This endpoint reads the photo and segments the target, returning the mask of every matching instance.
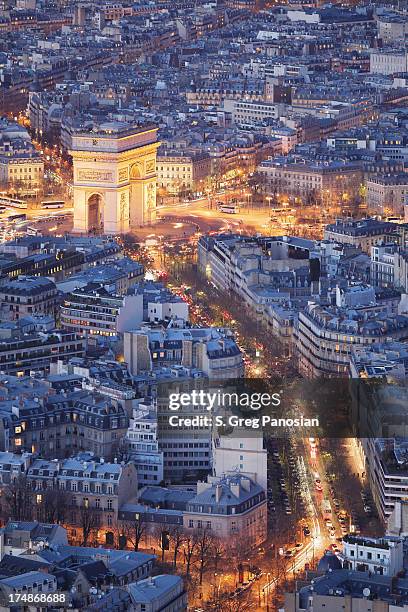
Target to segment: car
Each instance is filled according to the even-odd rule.
[[[331,545],[330,543],[329,549],[333,551],[334,552],[339,552],[340,550],[337,545],[338,544],[333,543]]]
[[[333,505],[337,508],[341,507],[340,506],[340,503],[338,499],[333,499]]]
[[[294,556],[295,552],[295,550],[293,549],[287,549],[285,552],[284,556],[287,558],[290,558]]]
[[[296,543],[295,547],[297,550],[301,550],[299,549],[303,548],[303,544],[302,542],[298,542],[299,543]]]
[[[306,526],[303,530],[303,533],[305,537],[309,536],[311,533],[310,529],[307,527]]]
[[[368,514],[370,514],[372,511],[371,507],[367,505],[364,506],[364,511]]]
[[[320,484],[316,484],[315,489],[316,487],[316,491],[321,492],[323,491],[323,489],[321,485]]]
[[[285,511],[286,515],[291,515],[292,513],[291,509],[288,507],[287,507]]]

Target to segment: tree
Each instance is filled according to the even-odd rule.
[[[123,521],[120,525],[122,532],[133,547],[134,551],[138,552],[140,543],[147,530],[147,524],[143,516],[136,512],[134,519],[130,520]]]
[[[34,510],[32,496],[32,494],[29,483],[25,476],[21,475],[6,487],[3,497],[5,501],[5,507],[4,505],[5,515],[9,518],[17,521],[30,520],[33,518]]]
[[[186,565],[186,575],[189,576],[190,574],[190,570],[192,558],[195,553],[197,548],[197,544],[198,544],[196,535],[193,531],[192,533],[186,534],[184,540],[184,557]]]
[[[208,604],[208,609],[218,612],[248,612],[254,609],[254,603],[251,599],[250,593],[248,591],[235,598],[228,598],[229,593],[225,592],[219,594],[215,594],[213,599]]]
[[[218,561],[222,559],[225,556],[226,550],[225,546],[223,541],[218,538],[214,538],[213,543],[213,548],[214,566],[216,570],[218,566]]]
[[[39,495],[40,497],[37,501],[37,517],[39,521],[47,523],[63,523],[66,519],[67,508],[69,507],[70,498],[70,494],[66,491],[62,489],[46,488]]]
[[[158,546],[162,552],[161,557],[161,561],[164,562],[165,555],[165,551],[169,549],[169,531],[160,526],[157,526],[154,532]]]
[[[85,504],[80,507],[79,514],[79,523],[82,530],[82,546],[86,547],[92,533],[98,529],[100,524],[100,519],[99,514],[97,509],[88,505],[89,504]]]
[[[175,525],[169,529],[169,534],[170,542],[173,548],[173,564],[176,569],[177,564],[177,560],[179,551],[185,539],[185,536],[182,525]]]
[[[214,539],[210,530],[206,528],[197,532],[197,552],[199,568],[199,581],[200,585],[202,584],[204,571],[208,566],[211,559],[214,546]]]

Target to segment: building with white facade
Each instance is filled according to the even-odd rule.
[[[368,438],[363,440],[363,444],[366,461],[368,478],[375,503],[381,519],[385,523],[394,510],[395,503],[403,501],[408,497],[408,447],[405,439],[400,438],[388,439]],[[389,406],[389,410],[396,414],[400,413],[402,422],[404,410],[404,402],[408,401],[405,391],[401,387],[389,390],[391,397],[382,399]],[[402,435],[407,435],[405,431],[406,427],[402,425],[399,429],[403,429]],[[389,435],[398,435],[395,426],[393,431]]]
[[[408,317],[404,315],[390,315],[381,307],[374,305],[370,307],[350,308],[323,307],[316,303],[310,301],[306,308],[299,313],[295,334],[296,349],[298,353],[300,371],[306,378],[315,378],[321,376],[347,376],[349,372],[350,355],[353,347],[358,345],[367,346],[377,342],[383,344],[396,340],[408,340]]]
[[[380,287],[395,287],[395,274],[398,246],[394,243],[384,243],[371,247],[371,260],[370,279],[373,286]]]
[[[178,151],[164,150],[157,156],[157,182],[158,188],[162,188],[171,194],[178,194],[196,192],[202,192],[204,188],[204,182],[210,174],[211,170],[211,159],[209,155],[204,153],[194,153],[188,154],[185,150],[181,153]]]
[[[401,538],[387,537],[378,539],[351,535],[346,535],[343,539],[343,550],[340,558],[343,563],[343,568],[357,571],[370,572],[376,575],[396,576],[404,568],[403,559],[403,541]]]
[[[382,74],[386,75],[398,73],[407,73],[407,53],[404,49],[382,48],[370,52],[370,72],[374,74]]]
[[[362,171],[358,163],[345,161],[310,161],[283,158],[269,159],[261,163],[257,169],[263,180],[262,189],[267,194],[281,193],[301,197],[305,199],[321,197],[323,203],[329,202],[334,198],[340,200],[349,198],[351,194],[357,192],[362,181]]]
[[[403,215],[404,207],[408,192],[408,179],[405,173],[398,175],[370,175],[366,180],[367,196],[366,194],[367,205],[369,212],[375,215]]]
[[[212,328],[177,327],[144,324],[140,329],[124,332],[124,350],[125,360],[129,366],[129,371],[135,375],[162,367],[171,367],[177,365],[181,365],[188,368],[196,368],[211,378],[219,379],[240,378],[244,375],[244,367],[242,354],[231,334],[223,330]]]
[[[60,316],[61,324],[65,329],[74,330],[87,336],[96,336],[116,338],[120,332],[139,326],[143,320],[143,295],[137,294],[124,296],[112,294],[102,286],[92,284],[76,290],[66,296],[61,307]]]
[[[132,460],[136,467],[139,487],[160,484],[163,480],[164,469],[163,464],[163,452],[159,450],[159,445],[157,435],[158,420],[157,417],[157,404],[142,401],[138,401],[138,405],[133,410],[133,414],[129,422],[129,427],[124,442],[129,456]]]
[[[0,122],[0,184],[2,190],[14,189],[23,194],[36,195],[42,187],[44,176],[44,161],[40,154],[36,151],[32,143],[29,135],[26,129],[18,124],[4,120]]]
[[[227,475],[234,475],[238,473],[248,477],[254,482],[258,483],[265,491],[267,488],[267,453],[262,435],[250,437],[245,437],[245,432],[240,432],[235,430],[233,435],[229,436],[218,435],[214,435],[212,440],[213,470],[214,476],[219,477]]]

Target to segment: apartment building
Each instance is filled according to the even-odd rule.
[[[5,279],[0,282],[0,309],[2,320],[16,320],[34,314],[42,314],[55,316],[57,307],[57,289],[54,282],[46,278],[35,276],[25,276],[21,275],[16,278],[9,279]]]
[[[164,327],[160,325],[155,326],[146,324],[141,329],[124,333],[124,355],[130,372],[135,375],[162,367],[170,367],[176,365],[181,365],[188,368],[196,368],[200,370],[210,378],[219,379],[239,378],[243,376],[244,366],[241,352],[232,336],[222,330],[208,328]]]
[[[257,170],[262,179],[262,190],[267,194],[289,194],[307,200],[311,198],[321,198],[323,204],[328,206],[333,199],[346,200],[358,191],[363,178],[361,166],[357,162],[339,161],[312,161],[287,158],[278,158],[265,160],[258,166]]]
[[[371,247],[371,261],[370,276],[372,284],[377,287],[395,287],[395,277],[396,261],[398,248],[395,243],[388,244],[384,243]]]
[[[388,342],[384,344],[361,345],[352,347],[350,359],[350,378],[380,378],[404,379],[408,372],[408,346],[403,342]]]
[[[44,161],[38,152],[34,148],[27,132],[21,125],[4,120],[0,122],[0,183],[3,189],[15,189],[22,194],[26,193],[31,194],[37,190],[37,194],[42,187],[44,175]]]
[[[117,338],[118,334],[127,329],[139,326],[143,319],[143,297],[139,294],[123,296],[112,294],[102,286],[97,284],[90,284],[85,287],[76,290],[66,296],[60,310],[60,317],[61,325],[66,329],[75,331],[86,336],[96,336],[112,338]]]
[[[85,354],[85,339],[72,331],[56,330],[46,332],[26,331],[22,329],[16,329],[3,325],[0,338],[0,372],[21,376],[28,375],[32,372],[49,372],[51,364],[62,358],[81,357]]]
[[[62,457],[82,451],[88,451],[107,459],[113,459],[117,454],[120,441],[125,434],[129,424],[126,412],[121,405],[104,396],[88,391],[74,391],[64,394],[53,393],[38,402],[19,403],[11,413],[3,412],[3,426],[0,440],[3,449],[15,452],[27,451],[38,453],[44,457]]]
[[[407,53],[405,49],[383,48],[381,49],[370,51],[370,72],[374,74],[392,75],[398,73],[407,73]]]
[[[109,463],[103,460],[97,461],[85,455],[84,459],[80,456],[59,461],[53,460],[35,459],[29,468],[27,474],[27,479],[37,505],[45,503],[46,499],[44,491],[49,489],[62,491],[66,493],[68,518],[67,523],[72,527],[81,527],[81,508],[91,509],[98,518],[96,526],[100,528],[113,526],[117,520],[119,508],[127,502],[136,497],[138,487],[136,470],[133,463]]]
[[[395,503],[404,501],[408,495],[408,468],[406,459],[408,450],[406,440],[401,438],[383,439],[374,437],[363,440],[363,444],[367,473],[374,501],[381,519],[385,523],[394,510]],[[391,409],[398,414],[399,409],[403,410],[401,403],[407,400],[404,388],[391,389],[387,397],[375,397],[372,401],[387,401]],[[394,428],[390,435],[398,436],[398,431]],[[401,424],[405,427],[403,421],[405,417],[401,416]]]
[[[133,409],[133,414],[129,421],[129,427],[124,442],[129,455],[136,467],[139,486],[157,485],[163,481],[164,467],[163,452],[159,450],[159,444],[157,434],[158,423],[157,410],[157,404],[140,401],[137,407]]]
[[[339,219],[333,224],[327,225],[324,231],[324,239],[342,244],[347,244],[352,245],[361,249],[368,254],[371,254],[371,247],[384,242],[390,242],[394,241],[399,242],[397,231],[398,228],[396,224],[377,220],[372,218],[367,218],[358,220],[348,219]]]
[[[347,376],[349,371],[349,365],[352,348],[357,345],[367,346],[377,342],[382,344],[397,340],[408,340],[408,317],[404,315],[391,316],[380,307],[347,308],[325,307],[310,301],[306,308],[300,312],[294,335],[299,361],[299,369],[306,378],[313,378],[323,376]]]
[[[399,612],[407,609],[408,601],[408,590],[406,586],[406,580],[402,578],[380,575],[371,575],[367,572],[362,572],[343,569],[335,569],[313,579],[313,584],[308,580],[308,584],[299,584],[295,591],[285,594],[284,612],[324,612],[328,610],[332,612],[341,612],[345,610],[358,610],[358,612]]]
[[[56,524],[47,524],[36,521],[9,521],[0,531],[0,561],[7,555],[11,555],[15,557],[31,551],[36,551],[42,549],[45,545],[49,547],[60,544],[64,545],[68,544],[67,536],[65,528]]]
[[[230,474],[234,474],[238,470],[243,476],[247,476],[254,482],[258,484],[265,490],[267,489],[267,453],[262,436],[246,437],[242,431],[242,437],[237,435],[229,436],[217,435],[213,435],[212,442],[212,465],[214,477],[221,477]]]
[[[204,183],[211,173],[211,159],[209,155],[205,153],[196,153],[186,154],[185,150],[181,155],[178,151],[165,150],[157,156],[156,165],[158,187],[164,189],[171,194],[202,192],[204,188]]]
[[[232,123],[236,124],[247,125],[254,125],[258,124],[266,119],[272,119],[277,120],[283,112],[285,105],[280,103],[275,104],[270,102],[233,99],[226,98],[223,102],[222,112],[231,114]]]
[[[206,530],[229,545],[242,545],[243,537],[248,546],[255,546],[263,543],[267,536],[267,506],[265,490],[246,476],[238,473],[222,478],[208,477],[208,482],[197,482],[197,495],[189,500],[183,519],[186,531],[199,530]]]
[[[369,572],[375,575],[396,576],[404,568],[403,555],[403,540],[395,537],[375,538],[362,537],[351,535],[346,535],[343,539],[343,548],[340,558],[343,564],[343,568],[356,571]]]
[[[408,190],[408,179],[404,173],[399,175],[374,175],[367,177],[366,182],[367,195],[366,196],[368,210],[371,214],[378,215],[403,215],[404,207],[407,198]]]

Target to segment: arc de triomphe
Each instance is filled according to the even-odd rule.
[[[103,123],[90,131],[73,131],[70,153],[73,157],[74,175],[73,187],[74,209],[74,232],[84,233],[93,232],[109,234],[128,233],[131,229],[154,222],[156,218],[156,153],[160,143],[157,140],[157,126],[132,126],[119,122]]]

